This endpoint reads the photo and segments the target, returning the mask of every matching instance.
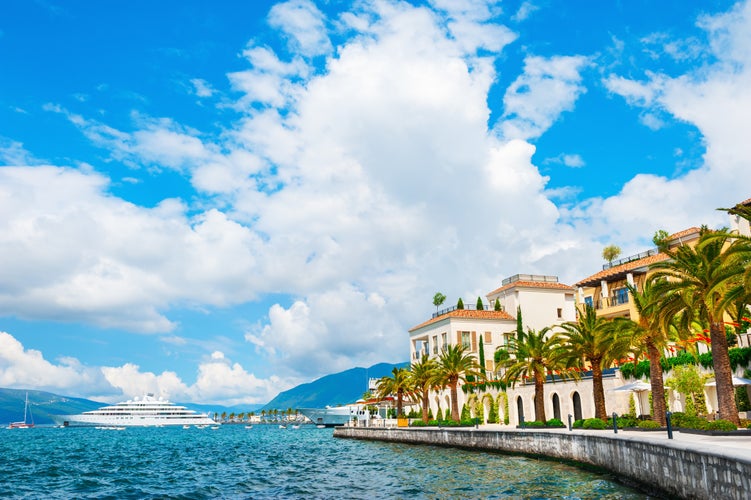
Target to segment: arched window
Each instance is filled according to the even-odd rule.
[[[579,393],[575,391],[572,396],[572,401],[574,409],[574,420],[580,420],[583,418],[582,416],[581,399]]]
[[[560,403],[559,397],[556,392],[552,396],[553,411],[553,415],[555,419],[562,420],[561,418]]]
[[[523,400],[521,396],[517,396],[517,411],[519,425],[524,419],[524,409]]]

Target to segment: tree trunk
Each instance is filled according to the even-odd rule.
[[[653,411],[652,420],[659,423],[662,427],[666,425],[666,417],[665,394],[663,380],[663,372],[661,364],[661,354],[655,345],[652,339],[648,339],[646,342],[648,356],[650,363],[650,380],[652,395],[652,401]]]
[[[402,391],[397,391],[397,418],[401,418],[403,411],[402,409],[403,405],[403,395]]]
[[[422,396],[422,413],[423,421],[427,424],[429,421],[429,391],[424,389]]]
[[[458,404],[458,394],[457,387],[458,383],[455,382],[450,383],[451,405],[451,416],[453,421],[460,422],[460,414]]]
[[[601,361],[600,359],[592,359],[590,361],[592,365],[592,371],[593,377],[592,381],[593,387],[593,395],[595,410],[595,417],[603,420],[607,420],[607,414],[603,384]]]
[[[734,388],[732,382],[732,372],[729,359],[727,339],[725,333],[724,324],[721,322],[710,321],[710,338],[712,350],[712,357],[715,375],[717,397],[719,415],[721,419],[728,420],[739,426],[740,422],[734,395]]]
[[[534,397],[535,411],[535,420],[545,423],[546,421],[545,415],[544,400],[544,375],[539,373],[535,373],[535,393]]]

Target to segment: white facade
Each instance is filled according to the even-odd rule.
[[[529,328],[538,331],[543,328],[569,321],[575,321],[576,317],[575,300],[575,290],[571,287],[558,282],[557,276],[530,275],[516,275],[503,280],[501,287],[491,292],[486,296],[491,306],[498,300],[505,311],[515,318],[518,306],[521,310],[523,323],[525,330]]]

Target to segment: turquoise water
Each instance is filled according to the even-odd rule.
[[[39,428],[24,430],[0,430],[0,498],[174,498],[178,499],[227,498],[269,499],[274,498],[369,498],[505,498],[632,499],[648,497],[615,482],[609,477],[555,462],[470,451],[333,438],[331,429],[319,429],[312,426],[284,430],[272,425],[256,425],[250,430],[241,425],[226,425],[219,429],[135,428],[122,431],[75,428]]]

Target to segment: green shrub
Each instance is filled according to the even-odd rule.
[[[563,422],[559,419],[554,418],[549,420],[544,424],[548,427],[555,428],[564,428],[565,426]]]
[[[601,430],[606,428],[606,422],[598,418],[591,418],[584,420],[582,428],[586,429]]]
[[[572,424],[572,428],[582,428],[583,426],[584,420],[582,419],[581,419],[574,421],[574,423]]]
[[[545,425],[543,422],[539,421],[527,421],[529,422],[525,422],[525,426],[528,427],[544,427]]]
[[[731,431],[737,430],[737,426],[733,422],[726,420],[716,420],[708,423],[708,430]]]
[[[410,423],[411,428],[412,427],[423,427],[427,425],[430,425],[430,423],[426,424],[423,420],[417,420]]]
[[[676,412],[671,415],[671,426],[679,428],[696,429],[703,430],[708,429],[709,422],[705,419],[697,416],[690,415],[680,412]]]
[[[625,415],[627,416],[622,416],[617,418],[617,424],[619,428],[623,428],[636,427],[638,426],[639,420],[632,416]],[[612,421],[611,424],[612,426]]]
[[[644,429],[658,429],[662,426],[657,422],[652,420],[645,420],[638,423],[638,427]]]

